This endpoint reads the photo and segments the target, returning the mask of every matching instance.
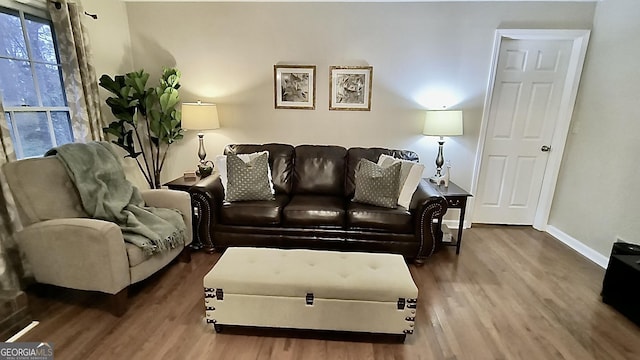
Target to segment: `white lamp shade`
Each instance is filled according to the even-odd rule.
[[[424,125],[423,134],[430,136],[450,136],[463,135],[463,112],[460,110],[453,110],[449,111],[445,110],[439,111],[427,111]]]
[[[182,120],[181,127],[190,130],[211,130],[220,128],[216,104],[196,102],[198,103],[182,103]]]

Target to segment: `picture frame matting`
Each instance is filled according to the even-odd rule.
[[[274,65],[274,105],[276,109],[299,109],[314,110],[316,103],[316,65]]]
[[[371,111],[371,101],[373,66],[330,66],[329,77],[329,110],[366,111]]]

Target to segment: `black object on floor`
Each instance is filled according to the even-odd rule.
[[[621,242],[616,242],[613,246],[611,255],[603,283],[603,288],[601,293],[603,302],[610,305],[627,317],[636,324],[640,326],[640,246]]]

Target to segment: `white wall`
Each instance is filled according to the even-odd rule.
[[[94,64],[98,78],[103,74],[117,74],[129,72],[133,70],[133,59],[131,53],[131,41],[128,20],[125,3],[120,0],[81,0],[85,11],[89,13],[98,15],[98,19],[94,20],[89,17],[85,18],[84,23],[89,33],[92,49]]]
[[[609,0],[597,3],[593,29],[575,109],[549,222],[553,226],[607,257],[617,236],[632,242],[640,243],[640,162],[638,158],[640,151],[640,73],[637,66],[640,55],[640,2],[636,0]]]
[[[430,106],[448,105],[465,111],[465,136],[447,140],[444,156],[453,162],[452,179],[464,187],[469,188],[490,63],[495,28],[591,28],[594,3],[488,3],[127,3],[135,66],[157,74],[163,66],[177,66],[183,73],[181,95],[183,101],[203,100],[217,102],[222,128],[207,132],[205,137],[209,158],[221,152],[226,144],[237,142],[272,142],[374,146],[410,149],[416,151],[427,166],[427,174],[433,173],[437,145],[435,139],[421,136],[425,109]],[[374,68],[371,112],[340,112],[328,110],[328,66],[333,65],[366,65]],[[275,110],[273,103],[273,64],[317,64],[317,110]],[[162,179],[168,180],[194,168],[197,162],[197,138],[192,132],[171,151]],[[450,93],[450,100],[442,102],[437,98]]]

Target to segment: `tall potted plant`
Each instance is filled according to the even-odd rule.
[[[164,68],[159,86],[147,88],[149,74],[142,70],[112,77],[105,74],[100,77],[99,85],[114,95],[108,98],[106,102],[116,119],[103,129],[104,134],[114,136],[112,142],[127,151],[126,157],[134,158],[146,180],[151,188],[161,188],[160,176],[169,148],[173,142],[183,138],[181,123],[181,113],[177,108],[179,101],[179,82],[181,74],[176,68]]]

